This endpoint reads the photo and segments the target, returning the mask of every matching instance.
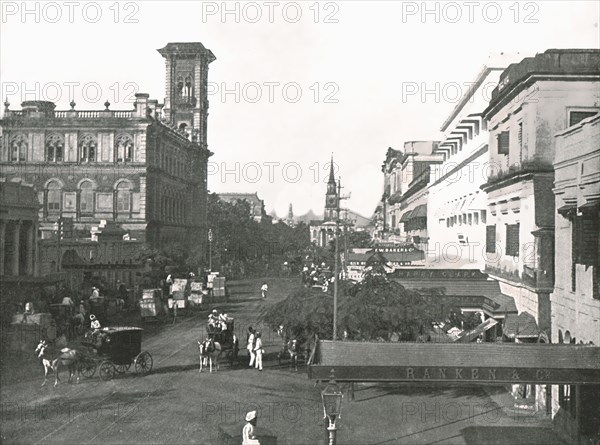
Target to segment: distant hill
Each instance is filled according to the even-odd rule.
[[[303,222],[307,224],[312,220],[319,220],[323,219],[323,215],[314,213],[311,208],[307,213],[300,215],[294,215],[293,219],[295,223]],[[278,216],[275,210],[273,210],[268,214],[273,217],[274,223],[280,219],[287,220],[287,215],[283,216]]]

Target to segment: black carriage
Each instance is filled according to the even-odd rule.
[[[234,319],[229,319],[226,323],[227,329],[222,329],[219,326],[207,325],[207,336],[220,344],[222,353],[228,358],[231,367],[238,361],[239,342],[234,333]]]
[[[85,354],[81,371],[85,377],[92,377],[98,369],[101,380],[110,380],[116,375],[128,371],[133,363],[136,374],[147,374],[152,370],[153,360],[149,352],[141,350],[142,336],[143,329],[138,327],[104,327],[81,343],[94,350],[96,354]]]

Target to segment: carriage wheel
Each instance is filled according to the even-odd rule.
[[[130,369],[131,365],[131,363],[127,363],[129,364],[121,364],[115,365],[115,368],[118,373],[124,373]]]
[[[113,378],[116,372],[116,370],[114,366],[111,362],[107,361],[105,361],[100,364],[99,371],[100,378],[103,380],[109,380]]]
[[[152,356],[147,351],[143,351],[136,357],[134,362],[135,364],[135,369],[136,373],[144,374],[148,373],[152,370],[153,362]]]
[[[82,364],[81,371],[84,377],[88,378],[92,378],[95,374],[96,370],[96,363],[92,361],[88,360]]]

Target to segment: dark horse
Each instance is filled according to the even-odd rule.
[[[77,371],[77,383],[79,383],[79,377],[81,370],[80,364],[81,356],[77,350],[68,348],[63,348],[57,357],[53,358],[47,357],[47,350],[49,346],[45,340],[41,340],[36,349],[35,352],[42,361],[45,373],[44,381],[41,386],[46,385],[48,372],[53,370],[55,377],[55,382],[54,387],[58,385],[60,366],[66,366],[69,370],[69,377],[68,382],[70,383],[76,371]]]

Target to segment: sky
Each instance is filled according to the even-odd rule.
[[[372,1],[240,2],[160,1],[38,2],[4,1],[0,4],[0,81],[2,102],[8,99],[11,109],[19,109],[23,100],[53,100],[59,109],[68,109],[72,98],[79,110],[103,109],[107,99],[111,109],[131,109],[135,91],[145,93],[162,102],[165,95],[165,61],[156,50],[171,42],[201,42],[217,56],[209,71],[208,145],[213,154],[209,161],[208,187],[211,192],[258,192],[268,212],[275,210],[280,217],[286,217],[290,203],[296,216],[311,210],[322,214],[331,156],[342,184],[343,206],[370,217],[382,195],[382,164],[388,147],[401,148],[405,141],[442,139],[439,129],[492,53],[532,55],[553,48],[600,48],[599,1],[464,1],[452,2]]]

